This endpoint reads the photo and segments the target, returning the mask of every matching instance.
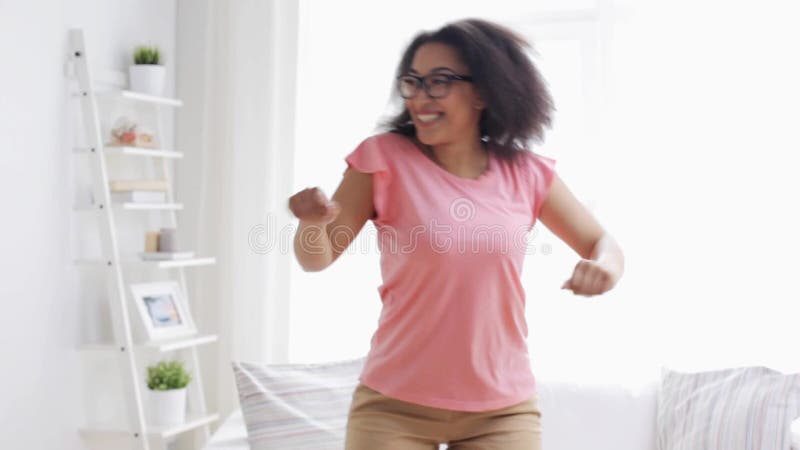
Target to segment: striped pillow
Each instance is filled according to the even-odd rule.
[[[791,428],[792,444],[792,450],[800,450],[800,419],[796,419],[792,424]]]
[[[268,364],[232,363],[251,450],[285,449],[330,449],[340,450],[344,448],[346,424],[352,397],[366,357],[354,359],[322,363],[300,364]]]
[[[657,428],[657,450],[789,450],[791,445],[790,426],[792,421],[800,415],[800,373],[786,374],[764,367],[745,367],[695,373],[681,373],[662,367],[661,372],[661,388],[658,395]]]

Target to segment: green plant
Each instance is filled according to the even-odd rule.
[[[183,365],[180,361],[161,361],[155,365],[147,367],[148,376],[147,377],[147,384],[149,389],[160,391],[185,388],[191,380],[191,375],[185,369]]]
[[[145,64],[158,65],[160,61],[160,54],[158,48],[154,47],[140,46],[135,49],[134,54],[134,62],[138,65]]]

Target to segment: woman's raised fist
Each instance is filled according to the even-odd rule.
[[[309,224],[324,225],[333,221],[338,215],[341,209],[340,205],[335,200],[328,200],[326,196],[317,186],[313,188],[307,188],[293,195],[289,199],[289,208],[294,215],[300,220]]]

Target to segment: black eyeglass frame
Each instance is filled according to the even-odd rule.
[[[420,92],[420,85],[430,98],[441,98],[445,97],[449,94],[452,81],[462,81],[473,82],[473,77],[468,75],[464,75],[445,73],[434,73],[423,77],[410,74],[405,74],[397,77],[396,82],[398,92],[402,98],[407,99],[413,98]],[[431,87],[427,80],[433,77],[443,77],[449,80],[446,91],[443,95],[435,96],[431,93]],[[408,97],[404,96],[401,86],[401,81],[405,78],[411,78],[416,80],[414,94]]]

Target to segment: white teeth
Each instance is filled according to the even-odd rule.
[[[420,121],[425,122],[431,122],[435,120],[440,117],[440,114],[436,113],[438,114],[421,114],[417,116]]]

